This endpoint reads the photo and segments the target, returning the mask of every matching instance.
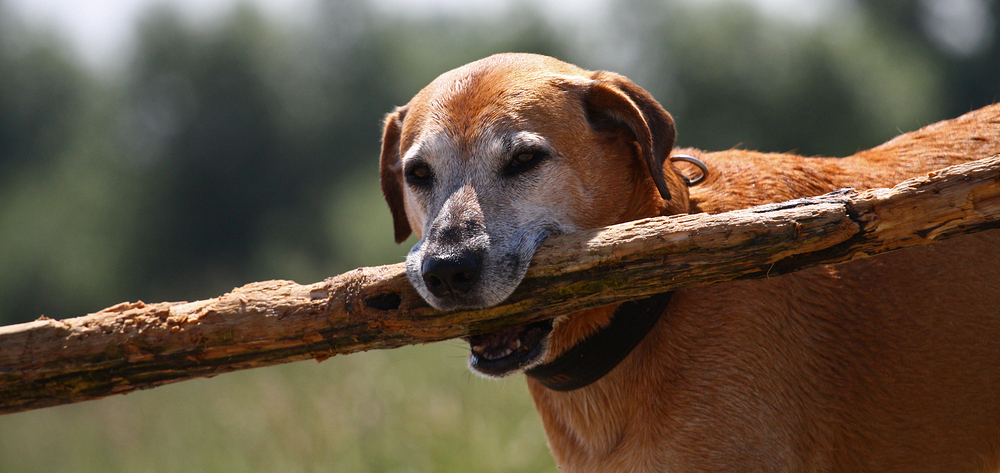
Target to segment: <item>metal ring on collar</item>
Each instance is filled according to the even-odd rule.
[[[681,154],[677,154],[670,157],[670,161],[680,161],[689,163],[699,168],[701,172],[701,175],[693,179],[681,174],[682,178],[689,187],[697,185],[703,182],[709,176],[709,171],[706,165],[701,161],[693,156]]]

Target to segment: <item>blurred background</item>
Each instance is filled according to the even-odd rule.
[[[0,0],[0,324],[84,315],[121,301],[173,301],[209,298],[251,281],[280,278],[309,283],[356,267],[401,262],[412,242],[394,245],[389,214],[379,192],[376,169],[382,116],[444,71],[495,52],[518,51],[549,54],[587,68],[620,71],[654,94],[676,119],[680,145],[720,151],[732,147],[839,157],[880,143],[900,133],[995,102],[1000,91],[1000,0],[647,1],[629,0],[296,0],[220,1],[176,0]],[[485,382],[465,371],[466,345],[454,341],[234,373],[92,402],[0,417],[0,472],[293,472],[554,471],[539,421],[521,378]]]

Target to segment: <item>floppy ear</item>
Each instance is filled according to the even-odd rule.
[[[672,151],[676,135],[673,119],[650,94],[625,77],[611,72],[597,71],[590,77],[595,81],[587,87],[584,97],[588,119],[594,128],[619,128],[624,129],[632,134],[639,147],[641,156],[663,200],[671,200],[670,187],[680,190],[679,183],[670,182],[675,186],[670,186],[664,172],[663,164]]]
[[[398,244],[405,241],[412,232],[406,215],[403,198],[403,179],[400,158],[400,141],[402,126],[407,110],[406,106],[398,107],[385,117],[380,160],[380,178],[382,190],[393,217],[395,239]]]

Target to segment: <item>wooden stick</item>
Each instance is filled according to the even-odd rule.
[[[328,280],[306,285],[277,280],[248,284],[218,298],[193,302],[159,303],[123,303],[86,316],[63,320],[44,319],[0,328],[0,414],[87,400],[193,378],[311,358],[322,360],[333,355],[444,340],[551,317],[555,315],[687,286],[776,275],[819,265],[841,262],[1000,226],[1000,155],[948,168],[886,189],[835,192],[831,194],[714,215],[701,214],[654,218],[551,238],[540,248],[520,288],[502,305],[485,310],[442,312],[431,309],[407,283],[402,264],[357,269]]]

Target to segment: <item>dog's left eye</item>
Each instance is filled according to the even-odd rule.
[[[523,151],[515,154],[505,167],[503,171],[505,175],[511,176],[522,173],[534,168],[543,161],[547,154],[542,151]]]

